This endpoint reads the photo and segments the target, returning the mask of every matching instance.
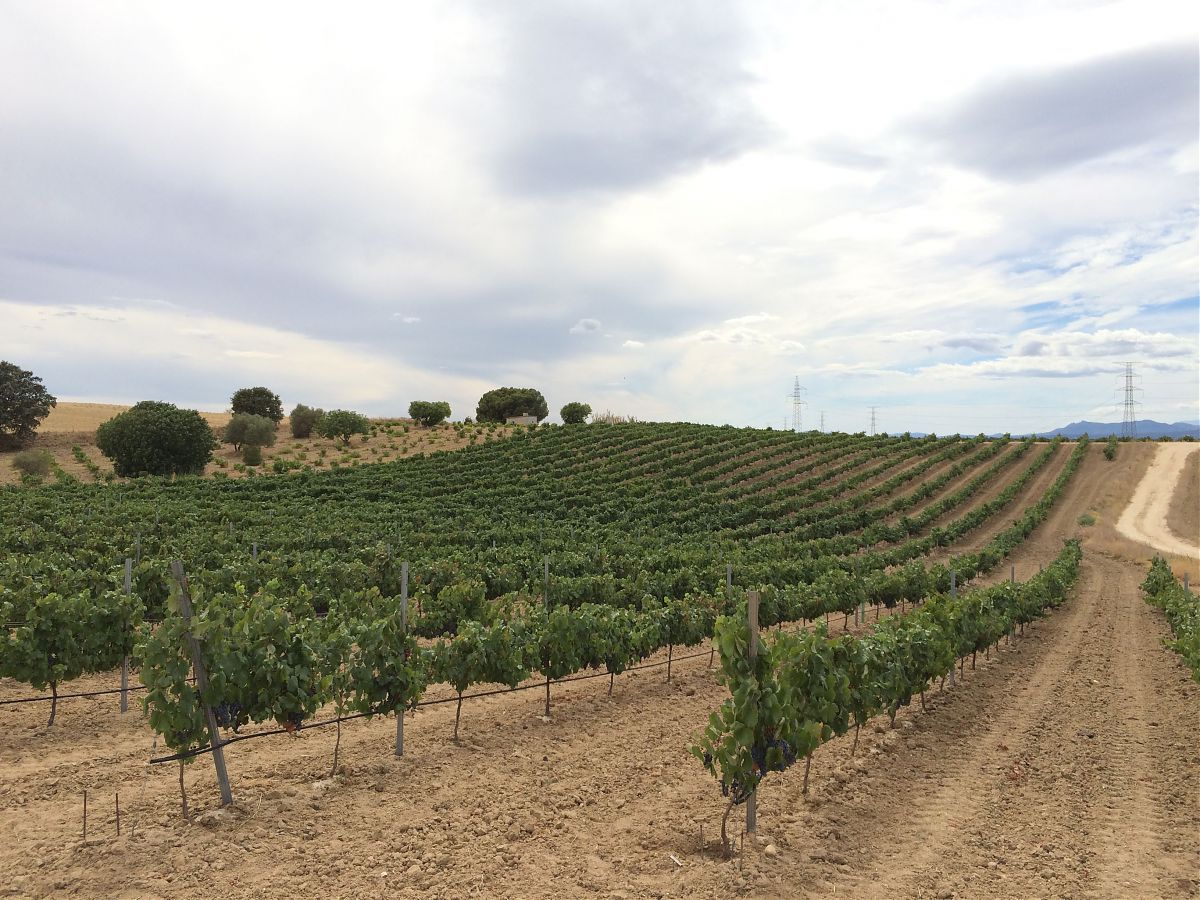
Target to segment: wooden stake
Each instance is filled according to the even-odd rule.
[[[749,644],[748,649],[748,657],[753,662],[758,656],[759,629],[758,617],[760,596],[758,591],[748,591],[747,596]],[[756,831],[756,790],[750,794],[746,804],[746,831],[753,833]]]
[[[129,656],[125,655],[122,662],[120,685],[120,710],[122,714],[127,713],[128,707]],[[127,597],[131,595],[131,578],[132,562],[131,558],[126,558],[124,572],[124,592]]]
[[[116,827],[116,831],[118,838],[120,835],[120,817],[119,792],[115,792]]]
[[[193,614],[192,604],[187,580],[181,560],[173,560],[170,569],[180,589],[179,600],[180,611],[185,623],[187,638],[191,648],[197,691],[202,699],[207,691],[208,679],[202,651],[199,642],[190,631],[190,624]],[[232,797],[219,729],[214,712],[208,704],[204,703],[203,708],[221,795],[221,806],[232,805]]]
[[[83,839],[86,843],[87,825],[87,801],[88,795],[87,790],[83,790]]]
[[[405,560],[401,565],[401,598],[400,602],[401,618],[401,627],[406,640],[407,638],[409,563]],[[404,754],[404,723],[405,711],[402,707],[397,713],[395,748],[394,755],[401,758]]]

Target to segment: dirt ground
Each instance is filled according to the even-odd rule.
[[[1173,534],[1193,544],[1200,544],[1200,451],[1187,456],[1168,511],[1167,524]]]
[[[471,443],[507,436],[512,431],[502,425],[489,434],[485,429],[468,426],[460,433],[451,423],[428,429],[402,420],[377,420],[380,426],[376,434],[353,437],[349,448],[341,448],[340,442],[317,436],[298,440],[291,436],[289,418],[279,424],[275,446],[263,448],[263,463],[256,471],[269,474],[276,459],[312,466],[319,470],[392,460],[413,455],[460,448]],[[128,408],[123,406],[64,402],[57,405],[39,428],[34,448],[47,450],[65,473],[88,483],[112,471],[112,466],[95,445],[95,430],[99,425]],[[235,478],[246,477],[240,454],[229,444],[221,444],[203,474]],[[14,452],[0,452],[0,485],[19,483],[20,473],[11,466]],[[230,413],[200,412],[220,438],[222,428],[230,419]],[[97,468],[95,475],[73,453],[76,445]]]
[[[1149,468],[1135,490],[1131,500],[1117,522],[1117,529],[1123,536],[1143,544],[1189,558],[1200,556],[1200,548],[1195,532],[1187,536],[1176,534],[1167,521],[1177,493],[1186,501],[1186,492],[1178,488],[1186,485],[1187,466],[1200,452],[1200,446],[1188,443],[1155,444],[1155,453]],[[1196,512],[1192,511],[1194,523]]]
[[[335,735],[329,728],[236,744],[226,751],[237,804],[221,813],[210,761],[187,766],[186,782],[197,824],[181,821],[176,765],[147,767],[155,739],[135,711],[122,718],[112,697],[63,703],[55,728],[46,730],[44,703],[0,708],[0,896],[229,897],[724,897],[1192,897],[1200,895],[1200,688],[1162,642],[1167,625],[1137,592],[1149,551],[1117,535],[1112,524],[1150,460],[1139,450],[1107,464],[1096,447],[1040,531],[1013,556],[1018,579],[1053,559],[1065,536],[1084,537],[1082,583],[1064,607],[967,671],[956,687],[930,693],[927,713],[916,702],[900,713],[895,731],[883,719],[864,731],[855,759],[850,735],[823,745],[814,758],[810,794],[801,794],[802,766],[767,780],[760,791],[758,833],[732,861],[716,850],[723,803],[715,783],[686,751],[687,742],[725,695],[703,656],[676,663],[671,685],[660,667],[621,675],[610,699],[604,677],[554,687],[552,719],[542,720],[539,690],[469,701],[463,708],[462,742],[451,742],[454,704],[423,708],[407,720],[407,755],[393,757],[394,720],[348,723],[342,733],[343,774],[329,779]],[[88,840],[82,840],[82,791],[89,796]],[[29,691],[0,682],[0,699]],[[123,816],[120,838],[113,819],[117,791]],[[83,682],[107,687],[112,675]],[[1078,524],[1089,510],[1097,524]]]

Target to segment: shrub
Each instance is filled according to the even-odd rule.
[[[209,424],[196,411],[180,409],[170,403],[143,401],[104,423],[97,429],[96,442],[101,452],[112,461],[117,475],[128,477],[147,475],[200,474],[218,445]]]
[[[1085,527],[1090,527],[1095,525],[1096,519],[1091,513],[1085,513],[1078,518],[1078,525]]]
[[[283,411],[279,396],[265,387],[242,388],[235,392],[231,399],[231,407],[233,414],[242,413],[261,416],[268,418],[277,423],[283,419]]]
[[[583,424],[593,411],[590,405],[582,402],[572,402],[564,405],[560,411],[560,415],[564,424]]]
[[[244,445],[267,446],[274,446],[277,434],[276,423],[267,417],[244,413],[235,413],[225,428],[224,441],[233,445],[235,450],[240,450]]]
[[[504,423],[508,417],[528,414],[535,416],[539,421],[549,414],[548,406],[544,397],[538,389],[503,387],[489,391],[482,395],[477,406],[476,421]]]
[[[291,432],[294,438],[308,438],[315,431],[320,434],[320,423],[325,415],[324,409],[312,408],[298,403],[290,414],[289,421]]]
[[[42,379],[8,361],[0,361],[0,450],[22,448],[32,440],[38,425],[56,404],[56,399],[42,386]]]
[[[24,475],[45,476],[49,474],[53,465],[53,460],[51,455],[47,450],[32,449],[18,452],[12,460],[12,466]]]
[[[1114,435],[1109,437],[1103,451],[1103,455],[1107,460],[1111,461],[1115,459],[1117,453],[1118,443],[1116,436]]]
[[[260,445],[251,443],[247,443],[242,450],[242,455],[243,461],[246,466],[258,466],[262,464],[262,449]]]
[[[320,434],[329,438],[341,437],[343,441],[348,443],[353,434],[366,434],[370,426],[366,417],[356,412],[344,410],[333,410],[326,414],[321,421]]]
[[[451,415],[451,408],[448,402],[442,401],[411,401],[409,408],[409,416],[424,426],[429,427],[437,426],[446,420]]]

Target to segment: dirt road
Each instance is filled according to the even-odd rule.
[[[1130,539],[1164,552],[1191,558],[1200,557],[1200,535],[1194,535],[1189,539],[1178,536],[1169,528],[1168,519],[1171,503],[1191,455],[1200,451],[1200,446],[1188,443],[1166,443],[1157,445],[1156,454],[1146,474],[1138,485],[1128,506],[1117,522],[1117,530]]]

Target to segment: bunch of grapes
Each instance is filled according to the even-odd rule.
[[[288,733],[294,733],[302,724],[304,717],[303,712],[292,712],[287,714],[283,726]]]
[[[224,728],[231,728],[236,732],[239,726],[238,721],[242,708],[238,702],[223,701],[214,708],[214,713],[218,726]]]

